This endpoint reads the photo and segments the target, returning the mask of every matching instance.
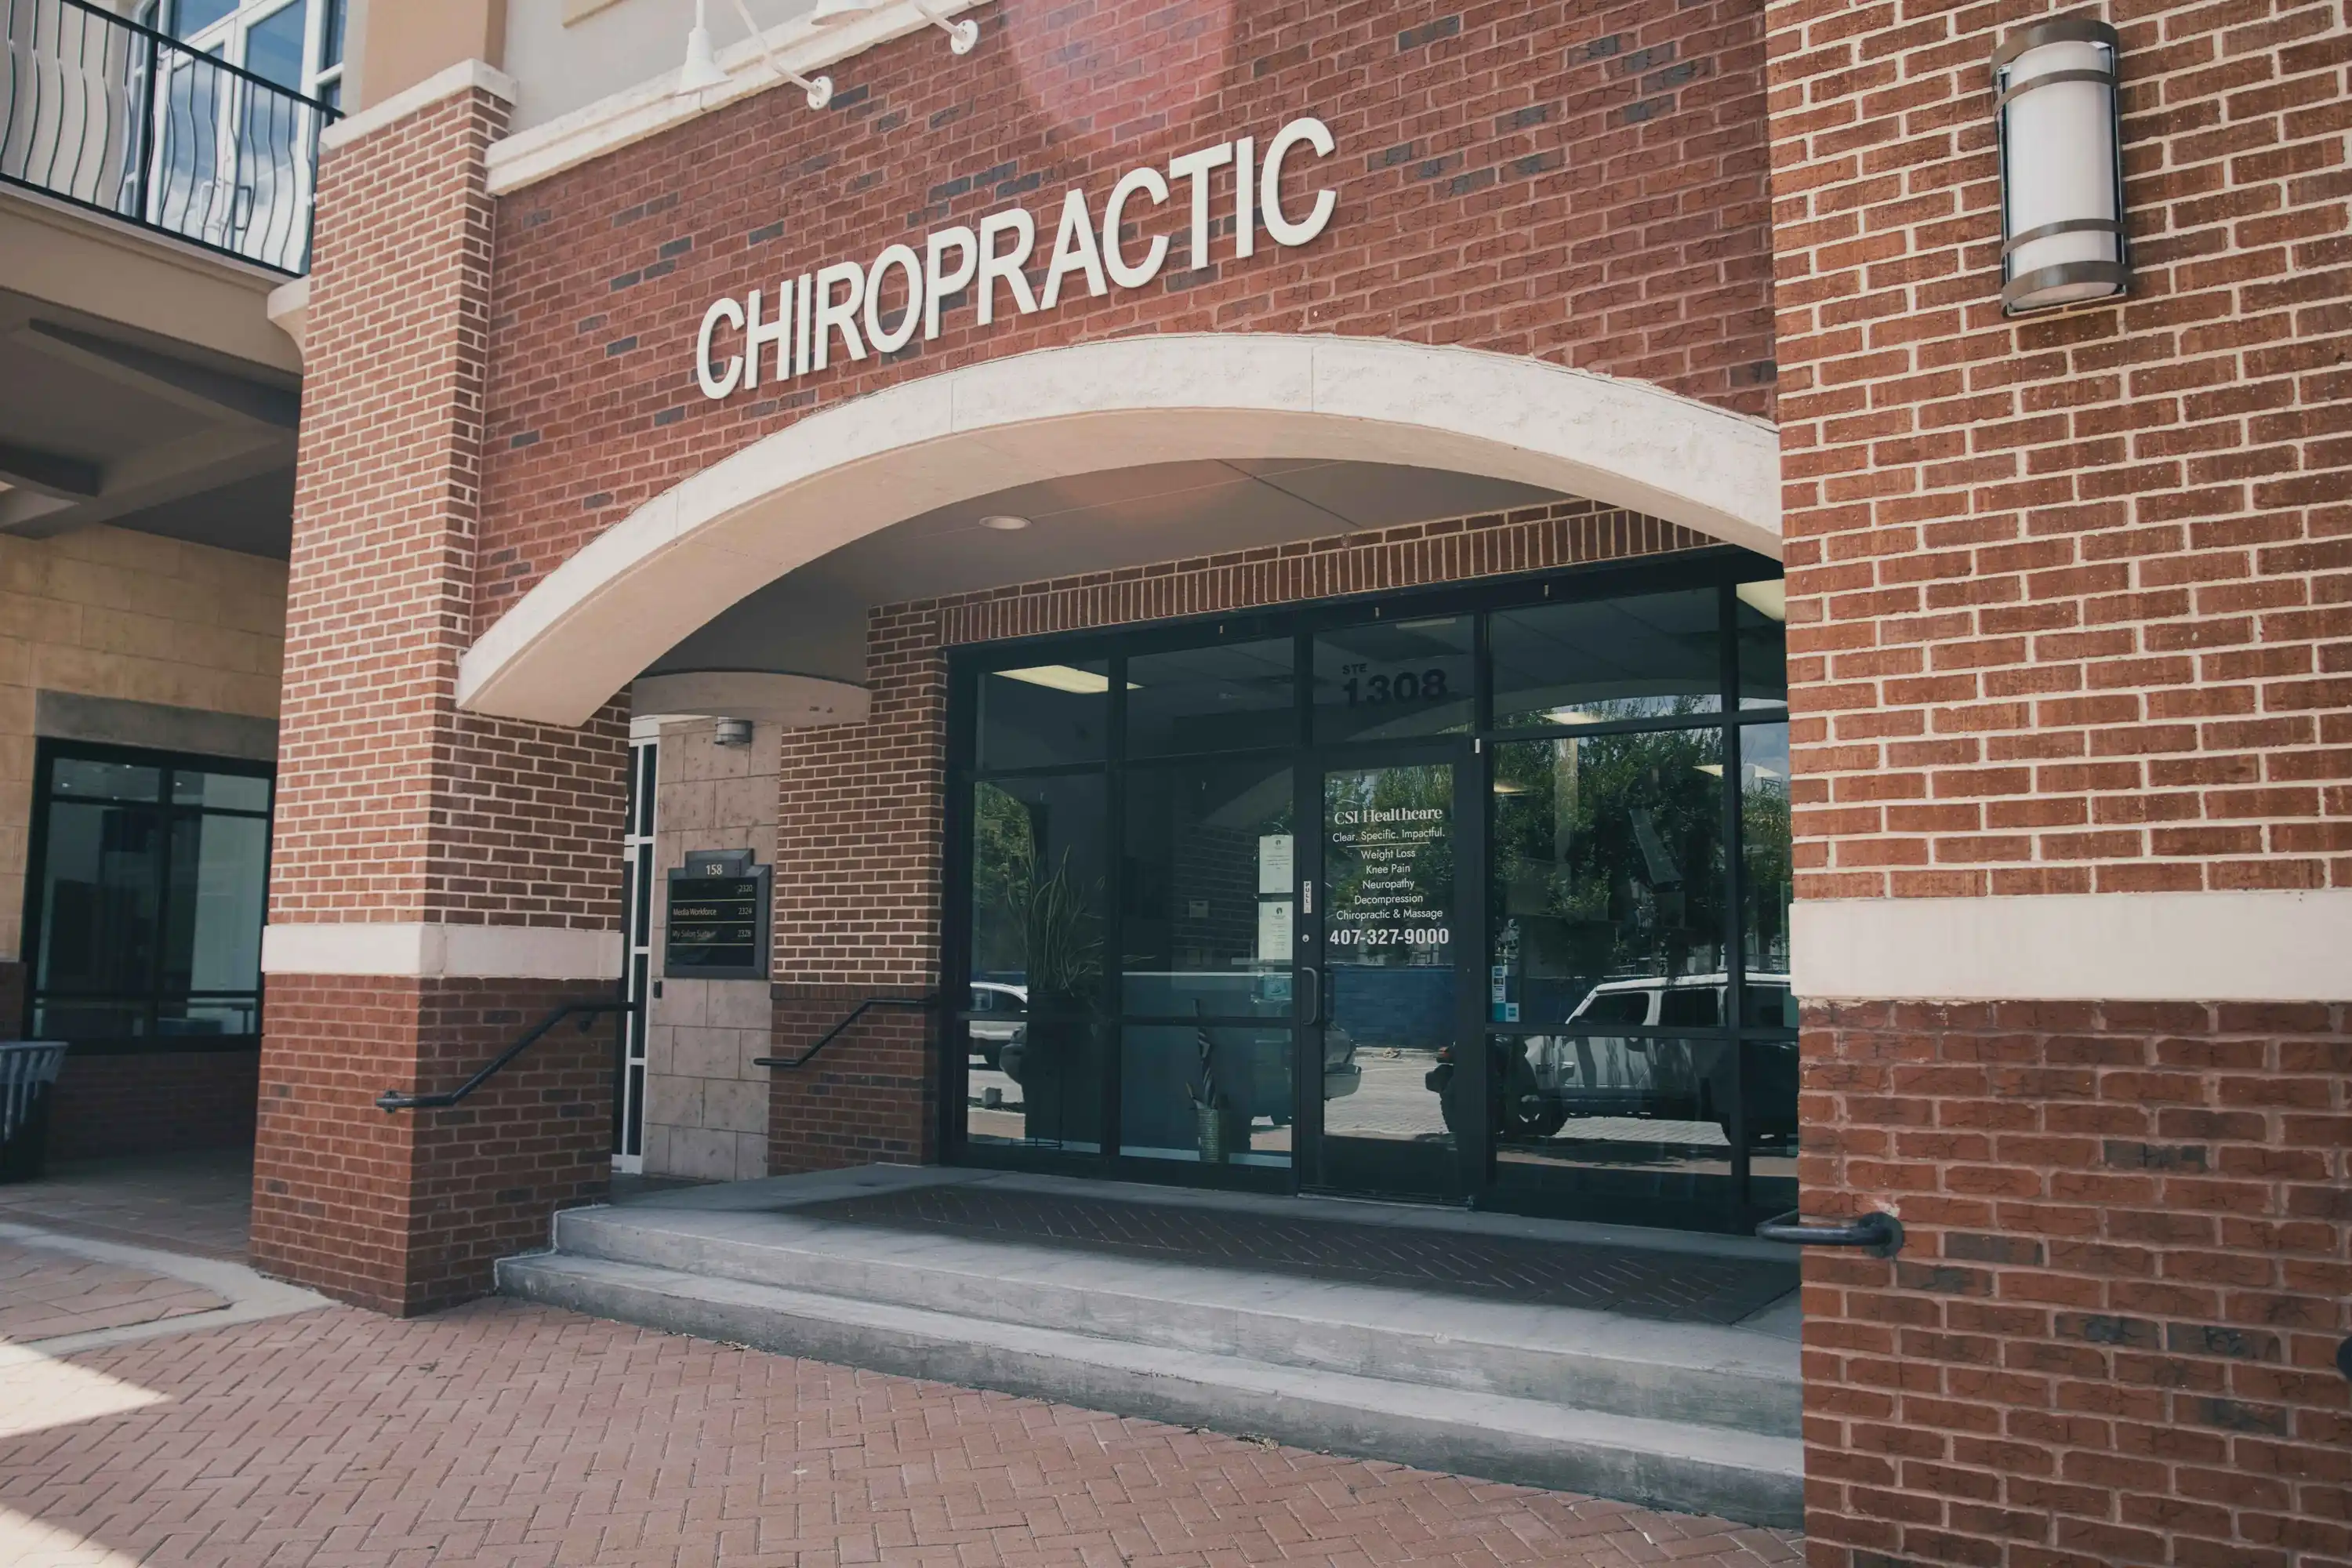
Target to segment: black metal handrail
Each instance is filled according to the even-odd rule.
[[[292,276],[308,267],[320,132],[341,116],[334,108],[82,0],[0,0],[6,75],[0,81],[0,180]]]
[[[1894,1258],[1904,1246],[1905,1233],[1900,1220],[1891,1214],[1874,1212],[1843,1222],[1806,1223],[1798,1210],[1792,1210],[1758,1225],[1755,1234],[1763,1239],[1801,1246],[1827,1246],[1863,1248],[1880,1258]]]
[[[936,1005],[937,996],[928,994],[919,997],[870,997],[864,1000],[806,1051],[797,1058],[761,1057],[753,1059],[753,1066],[791,1069],[800,1068],[814,1058],[871,1009],[878,1007],[929,1009]]]
[[[555,1008],[516,1041],[454,1090],[423,1094],[386,1089],[373,1102],[387,1114],[401,1110],[454,1106],[462,1101],[568,1016],[580,1016],[579,1032],[585,1035],[594,1016],[633,1013],[637,1004],[625,1001],[572,1002]]]

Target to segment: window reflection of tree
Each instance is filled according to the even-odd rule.
[[[973,861],[974,910],[972,973],[977,977],[1028,985],[1031,1013],[1094,1011],[1098,1005],[1103,952],[1103,881],[1075,862],[1075,845],[1053,843],[1048,805],[1021,799],[997,785],[982,782],[976,787]]]
[[[1534,947],[1529,973],[1571,977],[1584,989],[1611,978],[1700,973],[1721,969],[1725,888],[1722,848],[1721,736],[1717,730],[1697,729],[1507,743],[1497,749],[1496,831],[1500,915],[1519,928],[1501,934]],[[1583,996],[1580,990],[1549,999],[1571,1006]]]
[[[1076,844],[1055,842],[1050,805],[1042,801],[1024,801],[998,784],[978,783],[974,795],[972,975],[1027,986],[1027,1020],[1020,1059],[1029,1140],[1091,1143],[1099,1136],[1100,1037],[1092,1018],[1099,1011],[1104,951],[1104,882],[1076,858]]]
[[[1759,767],[1753,754],[1746,756],[1742,774],[1742,847],[1746,883],[1745,923],[1748,968],[1759,973],[1786,974],[1790,969],[1788,915],[1792,897],[1793,866],[1785,726],[1762,726],[1745,732],[1743,753],[1764,749],[1757,743],[1767,737],[1778,740],[1780,755],[1772,759],[1778,772]]]

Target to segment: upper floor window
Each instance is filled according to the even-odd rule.
[[[210,55],[298,93],[340,109],[348,0],[147,0],[138,19]]]

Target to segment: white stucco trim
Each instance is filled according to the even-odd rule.
[[[409,922],[272,923],[263,929],[262,970],[267,974],[573,980],[616,980],[622,972],[619,933],[548,928]]]
[[[519,87],[512,78],[478,58],[470,58],[450,66],[418,83],[360,110],[323,130],[319,138],[321,152],[344,146],[451,96],[478,88],[510,104],[516,98]]]
[[[305,351],[308,308],[310,302],[310,280],[307,275],[281,285],[268,294],[265,307],[268,320],[293,342],[298,356]]]
[[[675,91],[684,47],[680,34],[680,59],[661,62],[667,68],[652,79],[495,142],[488,153],[488,190],[494,195],[509,193],[746,98],[790,84],[771,70],[760,41],[745,38],[717,50],[716,62],[730,79],[726,83],[681,99]],[[860,20],[818,29],[804,14],[765,30],[766,44],[782,68],[809,78],[883,43],[934,26],[912,0],[891,0]],[[978,5],[982,0],[931,0],[935,16],[951,18]],[[857,83],[840,79],[835,90],[845,90]]]
[[[1800,900],[1793,908],[1794,989],[1805,1001],[1864,1000],[2352,1001],[2352,889],[2312,891],[2218,891],[1937,899]]]
[[[1230,333],[1145,335],[1003,357],[910,381],[809,416],[656,496],[563,563],[495,623],[461,661],[457,701],[469,710],[575,726],[679,639],[760,586],[856,538],[930,510],[1031,482],[1150,463],[1202,458],[1296,458],[1415,465],[1521,482],[1632,509],[1775,557],[1780,552],[1778,437],[1772,426],[1657,388],[1523,357],[1376,339]]]

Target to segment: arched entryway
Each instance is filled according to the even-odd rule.
[[[1381,340],[1247,334],[1171,334],[1104,342],[1010,357],[926,377],[815,414],[733,455],[649,501],[551,573],[486,633],[462,662],[457,700],[470,711],[576,724],[680,639],[747,595],[829,552],[919,513],[1036,480],[1194,458],[1286,458],[1405,464],[1530,485],[1638,511],[1762,553],[1779,554],[1778,442],[1772,427],[1651,386],[1514,356]]]

